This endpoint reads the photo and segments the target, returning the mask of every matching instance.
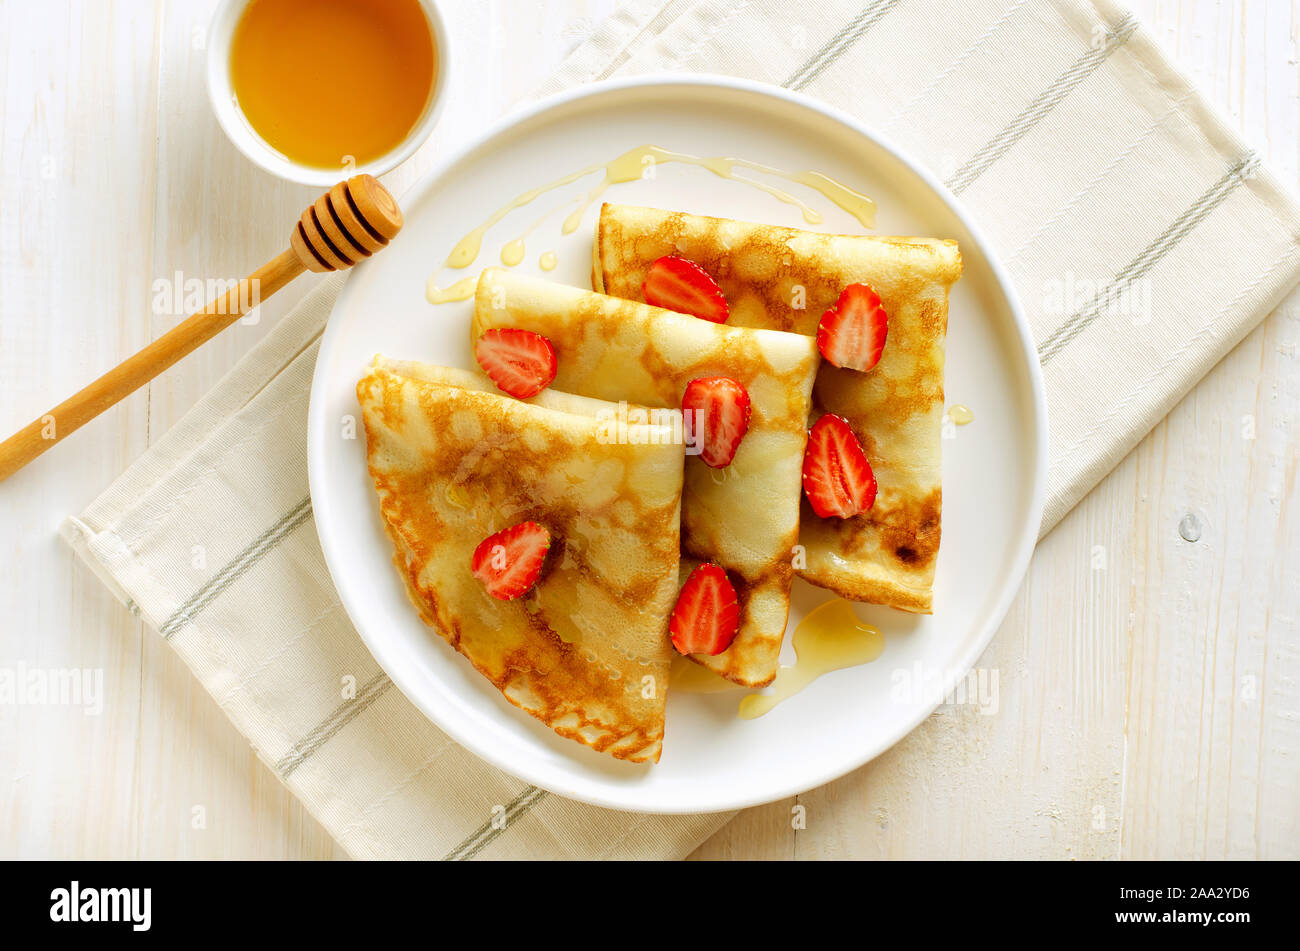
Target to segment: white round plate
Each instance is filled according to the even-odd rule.
[[[587,86],[516,113],[435,169],[401,201],[407,225],[390,248],[353,270],[324,332],[313,385],[309,429],[310,488],[322,549],[343,604],[377,661],[408,698],[451,737],[500,769],[561,795],[618,809],[668,813],[711,812],[767,803],[821,785],[865,763],[901,739],[938,705],[940,676],[959,677],[975,663],[1011,604],[1034,546],[1043,507],[1047,447],[1044,393],[1030,333],[1006,275],[954,199],[930,175],[848,116],[779,89],[732,79],[693,76],[644,78]],[[818,170],[874,197],[880,210],[874,233],[938,236],[959,240],[965,272],[951,295],[946,378],[947,399],[973,409],[974,423],[950,430],[944,442],[943,529],[932,616],[920,617],[873,606],[857,605],[858,615],[884,632],[886,647],[878,661],[824,676],[762,717],[744,721],[735,714],[743,689],[711,693],[670,692],[662,760],[654,766],[626,764],[561,738],[510,704],[416,615],[394,568],[366,467],[364,437],[343,438],[345,417],[360,417],[354,386],[375,354],[472,368],[469,331],[472,301],[433,306],[425,301],[425,283],[462,236],[520,193],[647,143],[694,155],[739,157],[787,170]],[[606,200],[807,228],[798,210],[746,185],[721,179],[702,168],[662,163],[654,177],[611,187]],[[560,221],[601,177],[595,174],[513,213],[489,232],[472,271],[442,272],[443,284],[498,262],[500,249],[547,212],[553,213],[531,233],[521,272],[540,274],[539,254],[554,250],[560,259],[552,280],[589,288],[596,203],[576,233],[561,237]],[[826,215],[821,231],[863,233],[856,220],[801,186],[789,186]],[[789,629],[831,594],[796,581]],[[794,662],[788,634],[782,662]]]

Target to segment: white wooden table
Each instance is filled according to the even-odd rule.
[[[698,851],[700,858],[929,857],[1139,858],[1300,857],[1300,503],[1295,419],[1300,407],[1300,294],[1249,336],[1039,547],[1029,577],[981,666],[1001,670],[1001,713],[982,717],[970,707],[942,710],[885,756],[847,778],[798,798],[746,811]],[[152,314],[153,281],[175,275],[237,277],[281,249],[291,224],[315,192],[271,179],[238,155],[216,128],[203,87],[204,31],[215,0],[52,0],[39,4],[0,0],[0,428],[7,434],[174,324],[176,317]],[[63,515],[78,511],[225,373],[308,285],[268,302],[259,325],[236,327],[0,488],[0,667],[103,668],[105,705],[98,717],[72,707],[0,705],[0,855],[34,857],[342,857],[330,838],[280,785],[163,642],[115,602],[54,534]],[[1284,178],[1295,184],[1300,163],[1300,3],[1281,0],[1141,0],[1133,6],[1155,36]],[[458,61],[452,98],[431,143],[385,181],[399,193],[447,147],[471,134],[539,82],[617,3],[613,0],[447,0]],[[1184,541],[1178,525],[1190,514],[1200,540]],[[806,829],[792,828],[795,805],[803,807]],[[194,808],[203,807],[206,827],[194,829]]]

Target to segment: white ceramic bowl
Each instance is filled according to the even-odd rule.
[[[392,169],[412,155],[432,133],[445,101],[451,64],[446,22],[434,0],[419,0],[431,27],[437,55],[437,71],[434,88],[421,117],[404,140],[388,153],[370,162],[347,168],[331,169],[304,165],[290,160],[271,146],[257,133],[239,107],[234,92],[230,66],[231,45],[236,26],[250,0],[222,0],[213,17],[208,33],[206,73],[209,97],[219,123],[229,139],[246,157],[265,170],[281,178],[306,185],[325,186],[355,174],[368,173],[377,176]]]

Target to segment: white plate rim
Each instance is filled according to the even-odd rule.
[[[778,86],[737,77],[705,73],[677,74],[654,73],[581,85],[510,112],[440,160],[399,198],[399,207],[415,207],[444,174],[468,156],[515,126],[579,101],[652,86],[698,86],[768,97],[808,110],[863,137],[909,169],[963,225],[984,258],[1013,321],[1030,389],[1034,446],[1033,472],[1029,513],[1016,539],[1013,564],[995,607],[957,667],[968,672],[990,644],[1020,588],[1035,547],[1045,505],[1049,441],[1045,387],[1032,330],[1007,271],[981,229],[945,185],[891,141],[841,109]],[[398,688],[434,725],[482,760],[519,779],[561,796],[607,808],[657,814],[698,814],[738,810],[788,798],[825,785],[872,761],[915,730],[943,701],[917,706],[918,712],[903,726],[816,775],[800,774],[782,786],[754,797],[738,794],[701,806],[671,802],[626,801],[577,787],[539,769],[518,766],[439,716],[436,698],[415,688],[400,666],[387,657],[383,644],[367,635],[346,582],[341,584],[333,565],[343,563],[342,540],[333,532],[329,517],[314,507],[325,466],[324,453],[328,426],[325,414],[328,358],[337,337],[339,322],[332,319],[334,312],[349,303],[356,284],[349,274],[334,304],[321,337],[312,382],[308,415],[308,479],[318,537],[326,565],[348,617],[377,663]],[[363,261],[352,272],[371,266]]]

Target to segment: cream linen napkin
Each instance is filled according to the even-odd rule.
[[[1126,13],[1106,2],[1010,0],[829,0],[793,5],[781,0],[630,2],[598,29],[537,94],[616,75],[659,70],[709,70],[778,83],[835,104],[883,131],[936,172],[970,206],[1011,270],[1035,328],[1048,387],[1054,440],[1045,529],[1056,523],[1300,277],[1296,204],[1172,69]],[[726,822],[728,815],[671,818],[628,815],[569,802],[497,772],[455,745],[417,712],[379,669],[348,622],[331,587],[312,527],[305,468],[305,415],[318,337],[339,285],[335,278],[313,293],[208,396],[81,516],[64,524],[64,535],[120,598],[167,638],[265,760],[352,856],[364,857],[678,857]],[[194,570],[194,546],[203,547],[205,570]]]

